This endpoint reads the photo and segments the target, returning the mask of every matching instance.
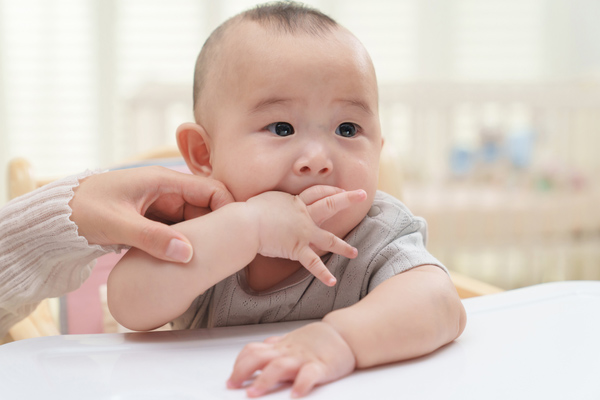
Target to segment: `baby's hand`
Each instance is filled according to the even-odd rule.
[[[285,382],[293,382],[292,397],[300,397],[305,395],[316,385],[330,382],[348,375],[354,371],[356,362],[354,354],[346,342],[332,326],[324,322],[315,322],[293,331],[282,337],[271,337],[260,343],[251,343],[245,346],[236,359],[233,371],[227,383],[228,388],[241,388],[244,382],[252,377],[255,372],[262,371],[247,389],[247,396],[256,397],[266,394],[280,383]]]
[[[258,253],[264,256],[284,258],[298,261],[318,279],[328,286],[335,286],[335,278],[326,267],[315,250],[321,250],[341,255],[348,258],[356,258],[357,250],[333,234],[319,227],[323,222],[332,217],[340,211],[366,199],[366,193],[363,189],[346,192],[338,188],[327,186],[314,186],[307,189],[297,196],[281,192],[266,192],[252,198],[247,201],[257,219],[258,237]]]

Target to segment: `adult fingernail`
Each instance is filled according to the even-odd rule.
[[[192,247],[188,244],[178,239],[172,239],[170,242],[166,252],[166,257],[176,262],[186,263],[190,261],[192,257],[193,253]]]

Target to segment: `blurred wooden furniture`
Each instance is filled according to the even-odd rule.
[[[50,310],[49,300],[45,300],[40,305],[29,317],[14,326],[9,332],[10,340],[19,340],[27,338],[60,334],[57,328],[57,323]],[[52,181],[52,179],[40,179],[35,176],[31,164],[22,157],[9,162],[9,193],[11,199],[26,193]],[[397,158],[390,152],[382,152],[379,186],[380,189],[397,197],[402,198],[402,181],[400,168]],[[453,281],[461,298],[465,298],[501,292],[502,290],[498,288],[456,273],[452,273]],[[159,162],[158,160],[180,157],[179,151],[173,147],[164,147],[145,153],[121,163],[119,167],[127,167],[139,165],[148,165]]]
[[[35,311],[26,318],[13,326],[9,331],[9,337],[4,340],[8,341],[15,341],[34,337],[60,335],[56,319],[51,311],[50,299],[43,300]]]

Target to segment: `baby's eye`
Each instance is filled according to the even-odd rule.
[[[357,132],[357,127],[354,123],[344,122],[337,127],[335,133],[340,136],[350,138],[356,136]]]
[[[293,126],[291,124],[284,122],[278,122],[270,124],[266,127],[266,129],[275,134],[279,136],[283,137],[291,135],[295,133]]]

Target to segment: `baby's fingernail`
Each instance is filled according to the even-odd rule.
[[[172,239],[170,242],[166,252],[166,257],[176,262],[186,263],[190,261],[192,257],[193,253],[192,247],[188,244],[178,239]]]
[[[232,380],[227,380],[226,385],[227,388],[231,389],[235,389],[237,387]]]
[[[262,390],[259,389],[255,387],[249,387],[246,392],[248,396],[252,397],[256,397],[262,395]]]
[[[337,278],[334,277],[330,278],[327,282],[328,286],[334,286],[336,283],[336,279]]]

